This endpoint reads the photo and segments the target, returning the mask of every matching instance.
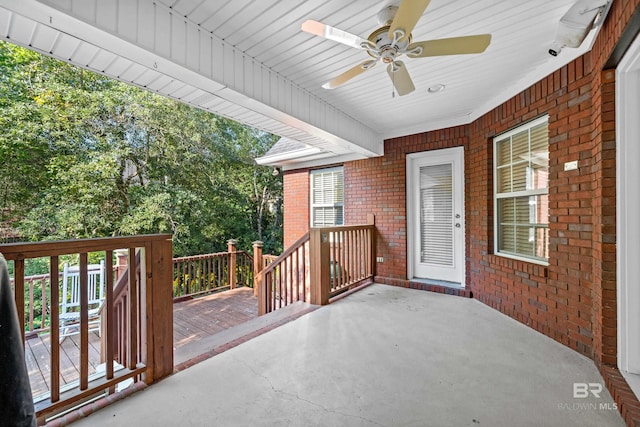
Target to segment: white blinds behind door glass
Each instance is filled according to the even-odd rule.
[[[440,165],[425,166],[420,168],[420,226],[421,262],[441,266],[454,266],[453,227],[453,197],[452,164],[442,164]]]

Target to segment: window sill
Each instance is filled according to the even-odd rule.
[[[531,275],[547,278],[548,276],[548,262],[539,261],[515,257],[509,255],[499,254],[491,254],[486,257],[490,264],[496,265],[514,270],[515,271],[525,272]]]

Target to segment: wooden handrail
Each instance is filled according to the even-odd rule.
[[[288,257],[294,252],[302,245],[309,240],[309,232],[307,232],[281,254],[274,259],[269,266],[266,267],[263,271],[265,274],[274,270],[277,266],[283,260]]]
[[[96,252],[108,250],[114,250],[127,247],[142,247],[152,242],[159,242],[173,239],[170,234],[157,234],[153,235],[126,236],[106,238],[86,239],[55,241],[48,241],[28,243],[23,242],[4,244],[0,245],[0,252],[4,254],[6,260],[22,260],[30,258],[47,257],[86,252]]]

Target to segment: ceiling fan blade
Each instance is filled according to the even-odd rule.
[[[394,40],[394,32],[398,30],[402,31],[404,35],[398,40],[405,40],[410,34],[428,6],[431,0],[403,0],[400,5],[388,32],[388,36],[390,40]]]
[[[491,34],[484,34],[482,35],[466,36],[442,39],[416,42],[409,45],[406,50],[409,57],[428,57],[449,55],[468,54],[480,53],[484,52],[489,45],[491,40]]]
[[[410,76],[406,67],[402,61],[396,61],[387,66],[387,71],[390,77],[395,88],[400,96],[406,95],[414,91],[415,87]]]
[[[306,32],[315,35],[350,46],[355,48],[362,49],[362,44],[369,44],[368,40],[363,39],[363,38],[317,21],[311,20],[307,20],[302,24],[301,29]]]
[[[377,60],[367,60],[346,71],[323,85],[322,87],[326,89],[333,89],[343,84],[371,68],[376,64]]]

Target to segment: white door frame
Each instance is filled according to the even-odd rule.
[[[617,305],[618,321],[617,325],[618,363],[620,370],[640,375],[640,238],[640,192],[637,187],[640,180],[640,122],[637,117],[640,112],[640,38],[636,38],[616,69],[616,178],[617,192],[616,197],[617,275]]]
[[[464,193],[464,147],[460,146],[456,147],[415,153],[406,155],[406,197],[407,219],[407,275],[408,279],[415,279],[415,253],[416,235],[418,223],[415,212],[415,199],[413,196],[413,191],[420,182],[415,182],[412,171],[416,162],[423,159],[434,156],[455,156],[459,170],[453,169],[452,173],[453,179],[461,179],[460,208],[456,207],[456,212],[460,212],[461,217],[459,221],[462,244],[456,262],[460,263],[461,267],[461,274],[462,278],[460,283],[461,287],[466,287],[466,268],[465,259],[466,253]]]

